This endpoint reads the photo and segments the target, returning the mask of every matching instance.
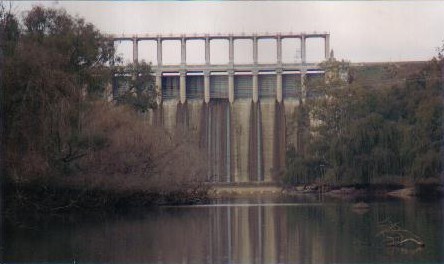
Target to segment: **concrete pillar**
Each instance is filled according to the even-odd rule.
[[[210,39],[207,35],[205,39],[205,63],[206,65],[210,65]]]
[[[157,63],[159,67],[162,65],[162,40],[159,36],[157,39]]]
[[[253,102],[258,102],[259,95],[258,86],[258,72],[257,70],[253,70],[252,73],[252,77],[253,95]]]
[[[205,71],[204,74],[204,99],[205,103],[209,103],[210,101],[210,73],[209,71]]]
[[[253,69],[252,71],[252,75],[253,97],[253,102],[256,103],[257,103],[259,98],[258,81],[258,71],[257,69]],[[253,36],[253,63],[256,67],[258,63],[258,41],[257,36]]]
[[[306,39],[305,35],[301,35],[301,60],[302,64],[305,64],[306,62]]]
[[[277,70],[276,73],[276,98],[279,103],[282,102],[283,98],[282,75],[282,70]]]
[[[302,101],[305,102],[306,96],[306,70],[304,65],[302,65],[301,70],[301,93]]]
[[[180,74],[180,101],[181,103],[185,103],[186,101],[186,73],[185,71],[181,71]]]
[[[282,64],[282,40],[280,35],[277,35],[276,38],[277,54],[277,64],[280,65]]]
[[[257,36],[253,36],[253,64],[256,65],[258,64],[258,40]]]
[[[234,102],[234,71],[230,71],[232,70],[228,71],[228,92],[229,102],[232,103]]]
[[[163,72],[159,71],[157,72],[156,73],[156,89],[157,99],[157,103],[160,104],[162,100],[162,73]]]
[[[327,34],[325,36],[325,58],[326,60],[330,59],[330,36],[331,35]]]
[[[302,64],[300,72],[301,74],[301,93],[302,101],[305,102],[306,96],[306,72],[305,64],[306,62],[306,36],[303,34],[301,37],[301,58]]]
[[[133,63],[138,63],[138,41],[137,37],[133,37]]]
[[[234,65],[234,39],[231,35],[229,38],[229,65],[232,66]]]
[[[181,39],[181,65],[184,66],[186,65],[186,40],[183,36]]]

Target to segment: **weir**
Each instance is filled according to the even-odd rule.
[[[302,100],[317,95],[306,91],[305,82],[309,77],[314,80],[322,78],[323,73],[317,63],[306,63],[306,38],[321,38],[325,40],[325,59],[329,59],[329,33],[295,34],[285,34],[279,34],[225,35],[162,35],[112,36],[117,41],[133,41],[133,62],[138,63],[138,41],[157,41],[157,65],[153,66],[158,94],[159,107],[150,114],[150,119],[153,124],[163,126],[172,132],[184,129],[196,133],[199,138],[200,147],[207,153],[207,181],[212,182],[226,183],[245,182],[271,182],[278,181],[283,173],[287,143],[297,144],[297,139],[291,131],[295,128],[291,117]],[[162,65],[162,44],[163,40],[179,40],[181,44],[181,65]],[[186,40],[201,40],[205,42],[205,65],[190,65],[186,63]],[[234,64],[234,42],[238,39],[251,39],[253,47],[253,64]],[[215,40],[225,39],[229,42],[228,65],[211,65],[210,54],[210,43]],[[264,39],[276,39],[276,63],[258,64],[258,42]],[[300,61],[292,63],[282,63],[282,42],[283,38],[299,38],[301,47],[294,47],[300,51]],[[121,89],[119,85],[114,86],[114,95],[118,94]]]

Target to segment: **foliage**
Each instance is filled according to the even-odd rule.
[[[151,64],[148,64],[142,60],[142,63],[135,63],[127,65],[123,67],[116,67],[114,71],[114,76],[117,87],[124,86],[115,97],[118,103],[132,106],[137,111],[142,112],[146,112],[150,109],[154,109],[158,106],[156,100],[157,96],[153,74],[152,76]]]
[[[84,108],[87,97],[92,97],[103,92],[105,85],[109,80],[109,71],[105,65],[113,59],[114,51],[111,40],[105,37],[92,25],[79,18],[73,18],[63,10],[47,9],[37,6],[27,13],[23,20],[23,25],[19,27],[17,21],[12,14],[2,14],[5,42],[9,50],[5,53],[3,82],[4,88],[4,106],[7,114],[5,127],[7,159],[10,177],[22,178],[26,175],[42,176],[65,172],[73,160],[83,157],[87,151],[98,147],[91,143],[86,144],[80,140],[82,131],[81,120],[86,113]]]
[[[73,181],[77,182],[86,183],[91,186],[109,189],[130,190],[144,190],[161,189],[165,191],[182,186],[188,183],[201,181],[206,172],[205,167],[205,157],[199,148],[198,139],[191,134],[180,130],[180,137],[176,137],[161,127],[155,127],[149,124],[143,116],[137,115],[132,107],[127,105],[117,106],[97,100],[89,106],[92,111],[82,122],[83,134],[86,141],[95,143],[98,147],[96,151],[90,153],[76,163],[81,172]]]
[[[334,57],[330,57],[327,61],[321,62],[320,67],[324,69],[325,73],[325,83],[326,83],[331,86],[336,85],[340,85],[345,83],[351,81],[351,75],[352,71],[350,71],[350,63],[343,60],[341,61],[337,61]]]
[[[351,82],[339,84],[335,80],[323,85],[324,96],[308,100],[304,106],[309,113],[306,124],[298,130],[306,130],[298,137],[306,143],[303,149],[291,147],[287,153],[287,169],[286,182],[292,184],[312,182],[317,180],[338,184],[361,184],[389,182],[397,182],[406,183],[436,179],[442,171],[442,164],[440,158],[440,148],[443,143],[442,119],[443,103],[441,76],[442,60],[433,59],[418,72],[411,72],[407,78],[403,79],[395,74],[391,74],[391,84],[386,81],[380,83],[378,79],[373,79],[370,85],[368,80],[355,79]]]
[[[119,58],[115,59],[113,41],[102,34],[91,24],[80,18],[70,16],[65,11],[36,6],[26,14],[22,21],[18,21],[14,15],[0,12],[4,40],[2,48],[9,47],[5,53],[3,82],[4,86],[4,97],[2,101],[7,113],[5,135],[8,179],[15,186],[34,186],[49,192],[51,186],[94,188],[127,190],[160,188],[170,190],[185,182],[197,181],[204,171],[203,166],[205,158],[200,156],[200,149],[193,143],[194,138],[184,133],[179,137],[149,125],[145,116],[136,114],[156,107],[156,98],[151,66],[144,62],[116,68],[111,67]],[[103,95],[110,86],[114,75],[128,77],[128,90],[119,97],[116,104],[103,101]],[[176,166],[168,165],[173,160]]]
[[[13,51],[19,36],[19,23],[16,18],[11,12],[10,10],[6,10],[6,8],[4,5],[0,5],[0,25],[1,43],[0,41],[1,48],[5,55],[10,55]]]

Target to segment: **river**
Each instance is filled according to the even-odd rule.
[[[90,215],[45,218],[32,224],[13,225],[6,221],[4,231],[4,262],[111,263],[440,263],[444,262],[443,229],[443,211],[440,201],[396,200],[368,201],[369,210],[359,210],[352,208],[354,203],[317,197],[304,196],[297,198],[274,198],[217,200],[210,204],[191,206],[167,206],[153,209],[133,210],[129,212],[113,215]],[[387,247],[378,235],[380,222],[388,219],[424,239],[425,247],[408,246],[404,247]]]

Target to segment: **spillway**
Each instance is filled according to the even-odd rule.
[[[206,161],[207,181],[222,183],[251,182],[274,182],[279,181],[283,174],[285,167],[286,145],[291,144],[298,145],[296,129],[295,111],[299,107],[302,92],[301,85],[301,78],[299,74],[282,74],[282,92],[283,100],[277,101],[276,83],[276,74],[259,74],[257,86],[258,101],[254,102],[252,98],[253,83],[251,74],[238,74],[232,77],[234,101],[230,99],[229,90],[229,79],[226,74],[211,75],[208,81],[204,81],[205,76],[201,74],[186,77],[186,83],[185,102],[182,99],[180,75],[162,76],[162,100],[160,105],[155,109],[149,112],[148,119],[153,125],[165,127],[169,132],[179,137],[184,135],[185,131],[197,137],[199,146],[206,155]],[[209,85],[208,93],[211,100],[205,101],[205,85]]]

